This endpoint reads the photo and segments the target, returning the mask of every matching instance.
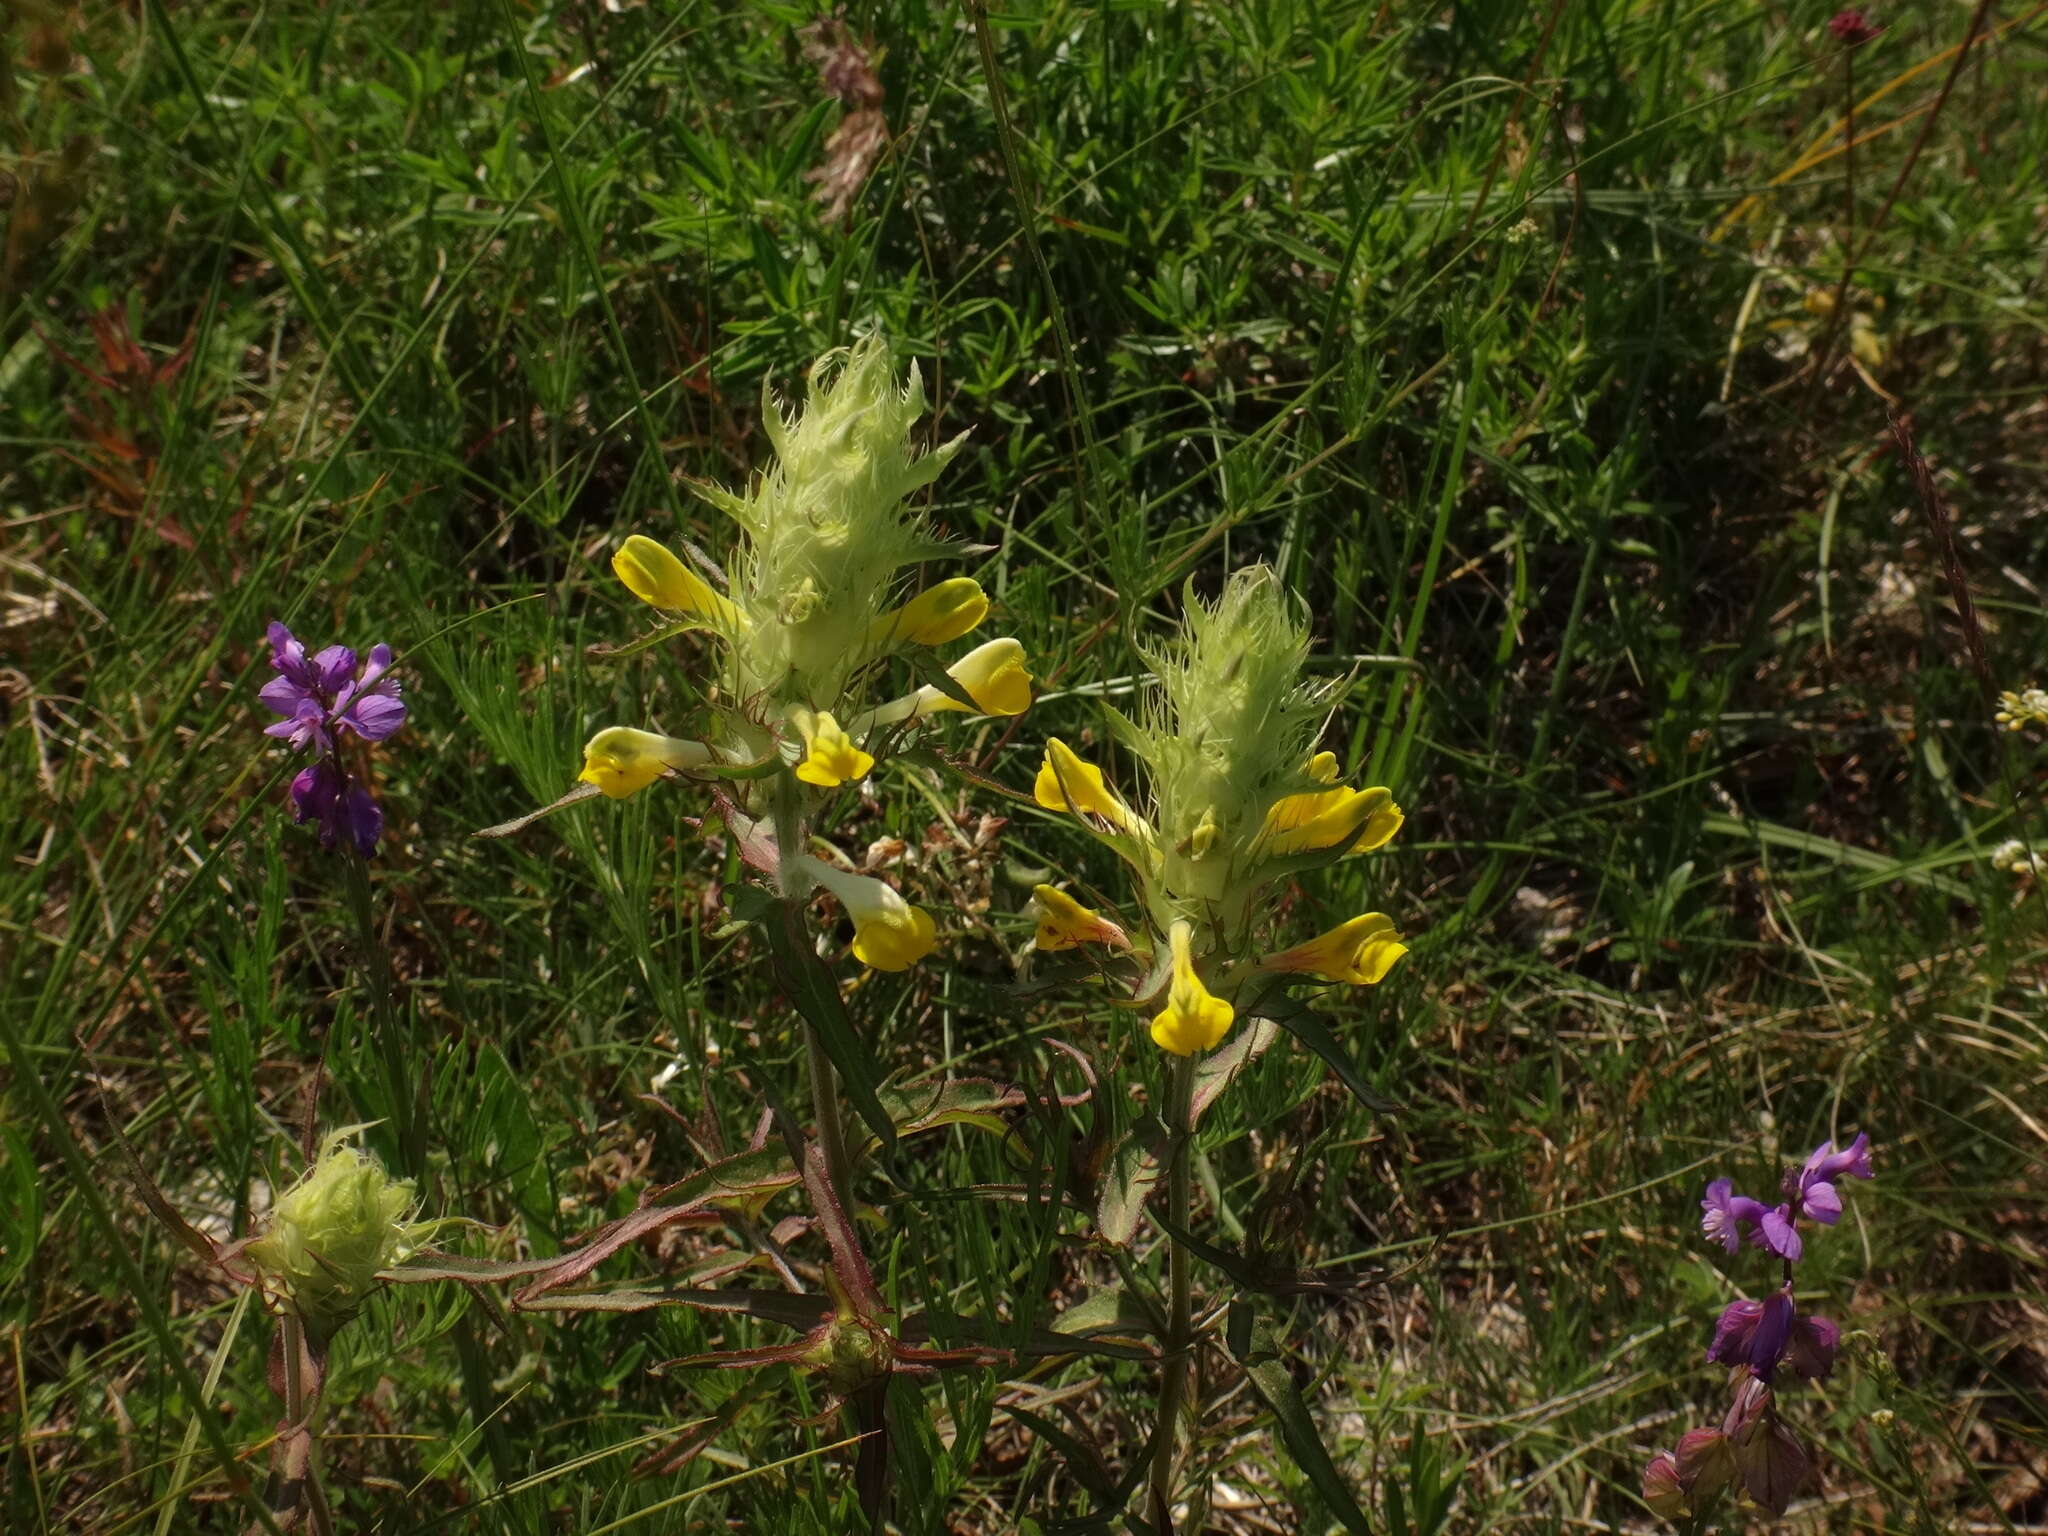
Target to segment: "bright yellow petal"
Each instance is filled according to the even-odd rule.
[[[586,744],[584,766],[578,778],[598,786],[608,797],[624,799],[672,769],[681,771],[702,765],[710,760],[713,752],[705,743],[669,737],[632,728],[614,727],[600,731]]]
[[[1044,762],[1034,784],[1034,798],[1039,805],[1048,809],[1097,815],[1120,827],[1129,827],[1130,815],[1106,784],[1101,769],[1081,760],[1059,738],[1048,738]]]
[[[612,564],[615,573],[634,595],[658,609],[702,618],[727,631],[736,633],[741,622],[736,608],[664,546],[643,536],[631,535],[614,554]]]
[[[895,972],[904,970],[924,957],[935,947],[936,933],[934,921],[923,909],[906,905],[900,914],[876,917],[857,925],[852,948],[855,957],[874,969]]]
[[[1234,1019],[1232,1004],[1209,993],[1195,970],[1190,950],[1191,928],[1186,922],[1175,922],[1170,934],[1173,973],[1166,1007],[1153,1019],[1150,1031],[1155,1044],[1172,1054],[1185,1056],[1212,1048],[1229,1032]]]
[[[1276,857],[1348,845],[1348,851],[1366,851],[1383,845],[1398,831],[1404,817],[1384,786],[1358,790],[1343,788],[1286,797],[1270,808],[1266,820],[1265,854]]]
[[[874,765],[875,759],[853,743],[828,711],[798,720],[807,744],[807,754],[795,769],[796,777],[807,783],[828,788],[863,779]]]
[[[1363,985],[1378,984],[1407,949],[1399,940],[1392,920],[1381,913],[1364,913],[1309,941],[1260,961],[1261,969],[1312,974],[1334,981]]]
[[[1033,944],[1041,951],[1055,951],[1073,948],[1086,943],[1104,943],[1128,948],[1128,937],[1120,927],[1053,886],[1041,884],[1034,887],[1033,898],[1037,921]]]
[[[956,639],[977,627],[988,613],[989,601],[976,580],[962,577],[940,582],[901,607],[876,619],[869,632],[869,646],[910,645],[934,646]]]

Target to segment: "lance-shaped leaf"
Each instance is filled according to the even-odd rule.
[[[1024,1105],[1024,1093],[1011,1086],[986,1079],[966,1078],[927,1084],[886,1086],[878,1090],[878,1098],[900,1136],[913,1135],[955,1124],[968,1125],[998,1135],[1008,1135],[1011,1128],[999,1112]]]
[[[1329,1065],[1344,1085],[1365,1107],[1381,1114],[1397,1113],[1402,1107],[1368,1085],[1353,1056],[1335,1037],[1325,1019],[1295,997],[1277,989],[1264,997],[1257,1005],[1260,1017],[1274,1022],[1308,1046]]]
[[[1097,1227],[1103,1237],[1117,1246],[1126,1247],[1134,1240],[1147,1198],[1160,1180],[1169,1136],[1166,1128],[1155,1115],[1146,1115],[1114,1146],[1104,1170],[1097,1199]]]
[[[1259,1398],[1274,1415],[1284,1443],[1329,1510],[1353,1536],[1372,1536],[1372,1527],[1323,1442],[1313,1416],[1281,1353],[1271,1326],[1263,1317],[1250,1322],[1249,1328],[1238,1325],[1238,1308],[1233,1306],[1233,1326],[1227,1330],[1229,1347]]]
[[[471,833],[473,838],[496,839],[513,835],[546,817],[602,794],[600,787],[593,783],[579,783],[552,803],[501,823]]]
[[[682,1180],[647,1192],[636,1210],[598,1228],[570,1253],[553,1261],[514,1297],[514,1305],[531,1311],[545,1294],[576,1285],[613,1254],[664,1228],[682,1222],[717,1222],[720,1206],[755,1215],[774,1195],[798,1182],[787,1150],[779,1145],[764,1145],[711,1165]]]
[[[1202,1060],[1196,1069],[1189,1115],[1190,1129],[1197,1125],[1201,1117],[1245,1067],[1263,1053],[1278,1037],[1280,1028],[1268,1018],[1250,1017],[1228,1042]]]
[[[1047,1358],[1077,1355],[1091,1355],[1127,1359],[1156,1359],[1158,1351],[1144,1343],[1106,1336],[1116,1332],[1144,1334],[1149,1328],[1131,1329],[1110,1321],[1090,1325],[1084,1322],[1065,1330],[1056,1318],[1054,1328],[1032,1327],[1025,1330],[1021,1342],[1011,1344],[1018,1332],[1017,1326],[928,1308],[905,1318],[898,1335],[905,1340],[928,1338],[941,1343],[954,1340],[985,1341],[986,1348],[907,1352],[912,1358],[954,1364],[996,1365],[1009,1362],[1016,1354]]]
[[[784,903],[781,919],[764,924],[777,977],[795,1007],[810,1025],[839,1075],[852,1105],[880,1142],[885,1161],[894,1154],[896,1128],[878,1094],[879,1075],[870,1052],[859,1037],[848,1014],[835,977],[805,938],[801,914],[793,903]]]

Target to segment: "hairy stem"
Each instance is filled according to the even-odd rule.
[[[1152,1520],[1161,1531],[1170,1531],[1179,1438],[1179,1419],[1188,1381],[1192,1340],[1191,1255],[1178,1238],[1169,1233],[1168,1330],[1164,1345],[1149,1500]],[[1192,1140],[1190,1122],[1197,1054],[1190,1054],[1175,1060],[1169,1092],[1169,1129],[1172,1137],[1168,1178],[1168,1215],[1175,1229],[1188,1230],[1192,1197]]]
[[[832,1190],[845,1211],[852,1215],[849,1161],[839,1105],[839,1090],[836,1074],[815,1025],[799,1011],[805,1039],[807,1075],[813,1102],[816,1139],[821,1147]],[[786,772],[777,777],[772,810],[778,861],[778,887],[800,941],[808,947],[813,942],[805,901],[810,883],[796,863],[803,853],[806,834],[796,780]]]

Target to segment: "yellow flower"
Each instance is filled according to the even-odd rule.
[[[1368,913],[1355,917],[1306,943],[1262,960],[1259,967],[1267,970],[1311,973],[1330,980],[1362,985],[1378,984],[1407,949],[1398,939],[1392,919],[1381,913]]]
[[[1033,678],[1025,666],[1022,644],[1014,638],[1004,637],[985,642],[948,668],[948,676],[966,692],[984,716],[1013,716],[1021,714],[1031,705]],[[940,711],[967,712],[967,707],[935,686],[928,685],[919,690],[914,714],[919,716]]]
[[[1312,756],[1305,765],[1304,771],[1309,778],[1324,784],[1333,784],[1337,781],[1339,767],[1338,758],[1333,751],[1320,751]]]
[[[883,881],[842,871],[808,856],[801,857],[801,866],[812,879],[832,892],[846,908],[856,927],[852,950],[857,959],[874,969],[894,972],[904,970],[935,948],[936,927],[928,912],[907,903],[901,895]]]
[[[1040,806],[1053,810],[1067,810],[1099,816],[1120,828],[1128,829],[1134,819],[1119,797],[1107,787],[1100,769],[1081,760],[1058,738],[1048,738],[1044,762],[1034,782],[1034,798]]]
[[[1085,943],[1102,943],[1128,949],[1128,937],[1120,926],[1051,885],[1040,884],[1034,887],[1033,902],[1036,918],[1035,947],[1041,951],[1055,951],[1073,948]]]
[[[812,713],[803,710],[795,715],[795,721],[807,744],[807,756],[795,767],[796,776],[806,783],[827,788],[864,779],[876,760],[853,743],[829,712]]]
[[[600,731],[585,745],[585,762],[579,780],[597,785],[609,798],[624,799],[670,770],[684,771],[710,762],[714,753],[706,743],[669,737],[632,728],[614,727]]]
[[[704,619],[728,633],[737,633],[744,622],[734,605],[715,591],[667,548],[645,536],[631,535],[613,555],[613,570],[633,594],[656,608]]]
[[[1155,1044],[1172,1054],[1186,1056],[1212,1048],[1228,1033],[1235,1015],[1230,1003],[1209,993],[1196,973],[1190,951],[1191,929],[1187,921],[1176,921],[1171,928],[1172,975],[1167,1005],[1152,1021],[1151,1034]]]
[[[1265,819],[1265,853],[1277,857],[1346,845],[1349,853],[1365,852],[1382,846],[1397,833],[1405,817],[1392,801],[1391,792],[1382,786],[1359,790],[1345,787],[1284,797],[1270,808]]]
[[[962,577],[940,582],[901,607],[876,619],[870,627],[868,642],[871,647],[908,644],[935,646],[956,639],[977,627],[986,615],[990,603],[976,580]]]

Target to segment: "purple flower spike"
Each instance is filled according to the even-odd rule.
[[[313,752],[321,759],[301,772],[292,782],[291,795],[298,822],[317,821],[323,846],[333,847],[345,839],[367,854],[373,850],[382,832],[382,815],[365,786],[344,770],[336,756],[336,736],[343,729],[368,742],[385,740],[401,729],[408,715],[398,679],[388,675],[394,659],[389,645],[375,645],[361,664],[355,649],[335,644],[312,654],[281,622],[270,623],[267,633],[275,675],[258,692],[263,705],[283,718],[265,728],[265,734],[285,740],[296,750]]]
[[[286,718],[266,728],[266,734],[287,739],[296,750],[333,751],[333,732],[343,728],[368,741],[383,741],[401,728],[408,716],[398,680],[388,675],[394,656],[387,644],[374,646],[359,670],[357,653],[351,647],[332,645],[309,657],[303,646],[282,623],[272,622],[268,632],[276,676],[259,689],[259,698],[271,711]]]
[[[1702,1230],[1709,1239],[1720,1242],[1729,1254],[1737,1253],[1741,1240],[1740,1223],[1760,1223],[1767,1209],[1757,1200],[1732,1194],[1732,1180],[1723,1177],[1710,1184],[1702,1201]]]

